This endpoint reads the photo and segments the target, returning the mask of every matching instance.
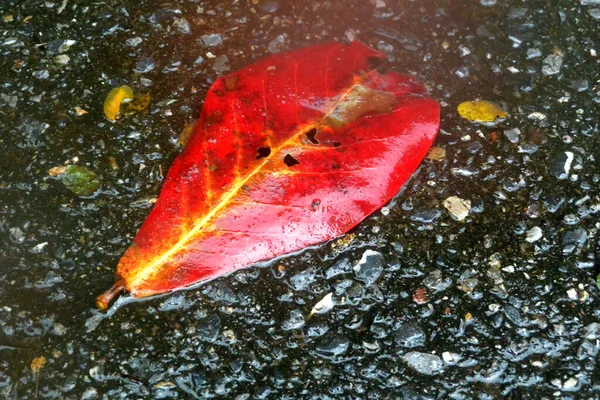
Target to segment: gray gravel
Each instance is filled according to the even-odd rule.
[[[0,2],[0,381],[0,396],[10,399],[222,398],[227,399],[498,399],[600,398],[600,376],[596,364],[600,347],[599,292],[596,284],[600,201],[599,78],[598,0],[563,1],[395,2],[388,0],[358,1],[105,1],[101,2],[10,0]],[[124,301],[106,315],[93,310],[93,298],[112,284],[115,265],[146,216],[171,161],[180,150],[176,138],[186,123],[197,117],[207,88],[219,76],[272,53],[329,40],[348,41],[356,38],[388,54],[389,68],[420,77],[442,105],[442,129],[435,144],[447,151],[443,161],[428,160],[392,203],[366,220],[346,238],[263,266],[249,268],[186,291],[145,301]],[[152,102],[146,111],[111,124],[102,114],[102,101],[111,88],[127,84],[137,93],[151,92]],[[94,171],[102,185],[95,195],[78,198],[47,170],[69,163]],[[495,126],[481,126],[459,118],[455,109],[460,102],[479,99],[490,100],[506,108],[509,117]],[[454,220],[442,203],[452,196],[470,201],[470,209],[463,221]],[[310,316],[312,308],[330,293],[332,307]],[[36,356],[47,360],[36,374],[30,367]]]

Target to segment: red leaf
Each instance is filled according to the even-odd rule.
[[[124,288],[134,296],[141,297],[175,290],[228,273],[248,265],[334,238],[346,232],[391,199],[416,169],[431,145],[439,126],[439,104],[426,96],[424,88],[413,78],[392,72],[382,75],[369,69],[369,60],[385,57],[357,41],[349,45],[329,43],[271,56],[215,81],[209,90],[194,134],[186,148],[173,162],[157,202],[117,267],[117,285],[96,300],[99,308],[106,308],[114,294]]]

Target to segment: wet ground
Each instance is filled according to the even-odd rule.
[[[0,0],[0,394],[8,399],[181,398],[492,399],[599,398],[600,374],[596,366],[600,342],[596,256],[600,199],[599,101],[600,2],[596,0],[560,1],[276,1],[34,1]],[[198,116],[205,92],[215,78],[274,52],[330,40],[347,42],[356,38],[388,54],[393,69],[419,76],[442,105],[442,128],[435,145],[447,151],[442,161],[427,160],[394,202],[362,223],[350,236],[263,267],[249,268],[191,290],[124,306],[107,318],[93,309],[94,298],[112,284],[115,265],[146,215],[167,168],[179,150],[176,139],[185,124]],[[149,110],[113,124],[104,118],[101,105],[110,88],[123,84],[153,96]],[[98,174],[102,191],[91,197],[76,196],[47,170],[68,163],[86,167]],[[507,120],[492,128],[460,119],[455,107],[464,100],[493,100],[510,112]],[[450,195],[472,202],[465,221],[456,221],[442,204]],[[330,292],[334,306],[328,313],[309,316],[311,309]]]

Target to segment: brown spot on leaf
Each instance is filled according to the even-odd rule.
[[[224,78],[224,83],[226,90],[231,91],[235,90],[237,87],[239,79],[239,75],[230,75]]]
[[[215,110],[205,121],[205,127],[209,127],[215,124],[218,124],[222,122],[223,118],[223,113],[219,110]]]
[[[370,114],[381,114],[391,112],[397,101],[396,97],[393,93],[376,90],[360,85],[355,85],[351,91],[342,98],[327,118],[330,125],[336,127],[342,126],[353,122],[365,115]]]

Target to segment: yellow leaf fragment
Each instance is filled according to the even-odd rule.
[[[191,138],[195,130],[198,120],[196,119],[186,124],[186,125],[181,132],[179,136],[177,141],[178,143],[181,147],[185,147]]]
[[[115,157],[111,156],[109,156],[108,159],[108,161],[113,171],[117,171],[119,168],[118,162],[117,161]]]
[[[105,99],[103,107],[105,116],[112,121],[116,120],[116,117],[120,110],[121,104],[125,99],[134,99],[133,90],[128,86],[124,85],[117,88],[113,88],[109,93]]]
[[[486,101],[468,101],[460,104],[457,108],[457,110],[460,116],[472,122],[487,123],[496,122],[497,119],[502,120],[507,116],[507,112],[500,106],[494,103]]]
[[[77,115],[80,116],[84,115],[88,113],[87,111],[77,106],[75,106],[74,109]]]
[[[142,95],[135,95],[131,101],[122,105],[121,110],[122,115],[132,115],[138,113],[147,108],[150,102],[150,95],[151,94],[147,93]]]
[[[349,233],[339,238],[332,242],[331,242],[330,246],[332,250],[337,251],[335,250],[345,249],[349,247],[356,237],[356,234],[352,233]]]
[[[30,367],[34,374],[37,374],[45,364],[46,363],[46,359],[44,356],[40,356],[33,359],[30,365]]]
[[[435,161],[441,161],[445,159],[446,153],[445,149],[444,149],[440,147],[431,147],[426,157],[427,159]]]
[[[472,317],[471,313],[469,313],[467,312],[465,316],[465,321],[470,321],[468,320],[472,319]]]

